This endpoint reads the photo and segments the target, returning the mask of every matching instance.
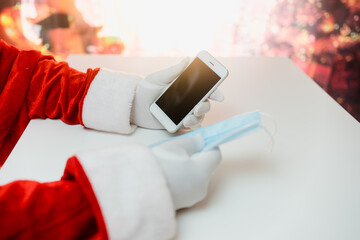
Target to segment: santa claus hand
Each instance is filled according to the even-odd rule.
[[[149,109],[151,105],[155,100],[174,79],[181,73],[182,73],[188,64],[189,60],[187,57],[178,64],[168,68],[151,74],[144,79],[140,81],[137,87],[134,101],[133,105],[131,118],[131,122],[138,126],[146,128],[155,129],[164,129],[160,122],[152,115]],[[188,128],[194,128],[200,126],[202,120],[205,113],[207,113],[210,109],[210,104],[207,100],[197,105],[194,110],[194,113],[185,118],[183,125]],[[215,91],[209,98],[213,100],[219,101],[223,101],[223,96],[219,91]]]
[[[152,149],[152,151],[157,158],[162,168],[174,201],[174,205],[175,209],[190,207],[203,199],[206,195],[208,182],[212,173],[221,160],[221,154],[219,149],[217,148],[204,152],[198,152],[204,147],[204,139],[199,135],[189,138],[181,138],[166,142]]]

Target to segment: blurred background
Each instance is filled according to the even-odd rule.
[[[200,0],[185,0],[179,1],[161,0],[0,0],[0,38],[22,49],[35,49],[54,56],[58,60],[65,60],[69,54],[120,54],[126,56],[193,56],[200,50],[205,49],[218,57],[253,56],[287,56],[310,77],[314,80],[353,116],[360,122],[360,0],[224,0],[220,1]]]

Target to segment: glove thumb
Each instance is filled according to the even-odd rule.
[[[186,57],[177,64],[170,67],[151,74],[146,78],[149,82],[159,85],[163,85],[163,86],[168,84],[184,71],[187,66],[189,61],[189,57]]]

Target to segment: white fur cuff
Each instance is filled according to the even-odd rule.
[[[76,154],[91,184],[101,209],[110,239],[169,239],[175,235],[175,213],[172,200],[171,195],[167,187],[166,181],[159,164],[149,149],[141,145],[125,145],[118,148],[114,148],[98,151]]]
[[[136,129],[136,126],[130,124],[130,117],[133,99],[135,94],[137,84],[140,79],[140,77],[125,74],[108,70],[101,69],[96,76],[90,86],[84,100],[82,114],[82,119],[85,127],[104,131],[121,133],[122,134],[128,134],[132,132]]]

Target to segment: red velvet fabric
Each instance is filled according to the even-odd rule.
[[[47,183],[40,183],[33,181],[16,181],[0,187],[0,239],[107,239],[107,235],[105,226],[98,203],[86,176],[80,164],[74,156],[68,161],[63,178],[59,181]]]
[[[67,63],[59,63],[49,56],[42,56],[38,51],[20,51],[0,40],[0,167],[2,166],[31,119],[38,118],[49,118],[60,119],[69,124],[82,124],[82,109],[83,101],[91,82],[97,73],[99,69],[92,70],[82,73],[69,67]],[[31,181],[16,181],[0,187],[0,239],[96,239],[107,239],[107,233],[101,211],[91,186],[80,164],[75,157],[68,161],[63,178],[59,181],[48,183],[42,183]]]
[[[40,118],[47,118],[60,119],[66,123],[71,124],[82,124],[82,109],[83,101],[91,82],[96,75],[99,69],[92,70],[90,69],[85,73],[80,72],[69,67],[67,63],[63,62],[57,62],[50,56],[42,56],[40,52],[34,51],[20,51],[0,40],[0,166],[2,166],[31,119]]]

